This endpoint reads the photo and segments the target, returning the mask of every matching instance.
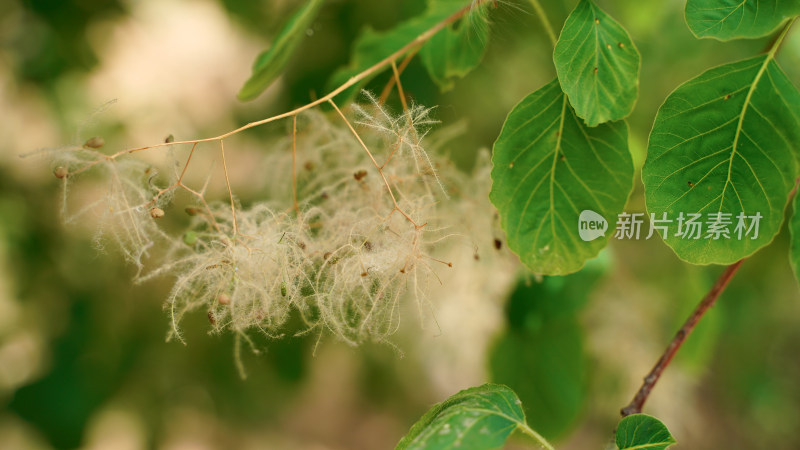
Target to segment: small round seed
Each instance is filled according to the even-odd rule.
[[[226,305],[230,304],[231,300],[229,296],[228,295],[224,293],[220,293],[217,298],[218,303],[221,305]]]
[[[103,138],[98,136],[96,136],[89,139],[84,143],[84,147],[96,149],[98,149],[104,146],[105,142]]]
[[[62,179],[67,177],[68,175],[68,169],[62,166],[59,166],[55,168],[53,172],[56,178]]]
[[[198,239],[197,234],[193,231],[187,231],[183,236],[183,241],[186,245],[190,246],[194,246],[196,243]]]

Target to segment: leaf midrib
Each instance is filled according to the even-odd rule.
[[[737,5],[724,17],[716,21],[712,25],[701,31],[698,34],[702,33],[704,35],[712,28],[718,25],[722,24],[735,12],[741,8],[743,9],[743,5],[745,4],[747,0],[742,0],[742,2]],[[741,19],[740,24],[741,26]],[[758,7],[757,10],[758,12]],[[738,25],[737,28],[738,30]]]
[[[476,422],[492,416],[496,416],[506,420],[515,428],[520,426],[525,422],[504,413],[499,409],[492,409],[481,407],[475,407],[465,406],[462,411],[471,412],[476,412],[483,413],[483,416],[476,420]],[[423,439],[429,438],[431,434],[435,434],[436,427],[432,427],[427,434],[423,433],[415,437],[408,445],[422,442]],[[438,416],[433,420],[440,419],[444,419],[443,422],[448,424],[448,420],[454,415],[457,416],[461,414],[461,411],[453,411],[449,412],[443,411],[443,414]],[[459,431],[463,432],[470,429],[470,428],[474,423],[470,427]],[[510,404],[506,398],[502,397],[506,403]],[[505,428],[498,430],[502,432]]]
[[[732,146],[729,162],[726,181],[723,187],[720,200],[720,204],[717,212],[721,212],[723,204],[725,200],[725,194],[728,186],[731,182],[732,167],[734,158],[738,151],[738,142],[742,132],[743,123],[752,98],[753,93],[756,89],[769,64],[773,60],[776,46],[767,55],[755,77],[745,98],[735,132],[734,140]]]
[[[550,176],[550,211],[551,235],[555,241],[557,235],[555,229],[555,212],[554,189],[556,167],[563,137],[563,129],[566,113],[567,98],[566,94],[562,94],[563,99],[562,102],[562,108],[556,145],[554,152]],[[538,244],[538,232],[535,242]]]
[[[666,445],[670,445],[676,443],[673,441],[671,442],[650,443],[638,445],[631,447],[626,447],[625,450],[634,450],[641,449],[654,448],[660,446]]]

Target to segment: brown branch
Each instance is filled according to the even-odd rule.
[[[104,161],[111,161],[121,156],[156,148],[185,144],[193,144],[189,157],[177,182],[165,190],[157,194],[152,203],[162,194],[179,186],[185,189],[202,200],[212,219],[214,227],[219,231],[219,227],[209,209],[202,195],[187,188],[182,182],[192,156],[198,143],[220,141],[223,163],[229,194],[231,198],[234,227],[234,236],[238,235],[238,226],[230,183],[227,176],[227,172],[222,141],[226,138],[246,130],[281,119],[291,117],[293,122],[292,135],[293,167],[293,206],[295,211],[299,211],[297,200],[296,175],[296,122],[298,114],[326,102],[333,103],[332,100],[340,93],[373,75],[387,66],[392,65],[394,73],[392,84],[399,80],[399,75],[409,63],[420,47],[437,33],[469,12],[474,8],[489,0],[476,0],[438,23],[424,32],[395,52],[350,78],[337,88],[327,94],[293,110],[250,123],[230,131],[214,137],[181,141],[165,142],[148,146],[124,149],[110,155],[99,154],[98,158],[73,171],[69,175],[74,176],[95,166]],[[398,68],[395,64],[395,60],[404,55],[406,57]],[[400,209],[396,208],[403,215],[413,223],[415,227],[422,228],[417,224]],[[389,189],[393,202],[397,204],[391,189]],[[387,182],[381,170],[381,175],[389,186]]]
[[[369,149],[355,129],[333,100],[329,99],[329,103],[343,120],[361,146],[365,151],[380,175],[387,189],[393,203],[394,207],[392,212],[396,210],[418,230],[424,227],[426,224],[419,225],[405,212],[400,207],[393,192],[392,188],[381,166],[377,162]]]
[[[106,157],[106,159],[113,159],[122,155],[165,146],[219,141],[248,129],[269,123],[277,120],[294,116],[302,112],[324,103],[328,103],[338,95],[354,85],[364,80],[393,63],[397,59],[411,52],[415,51],[441,30],[458,20],[470,11],[489,0],[477,0],[467,5],[422,33],[399,49],[366,69],[351,77],[341,85],[324,96],[290,111],[246,124],[238,128],[214,137],[181,141],[176,141],[169,143],[163,143],[142,147],[126,149]]]
[[[404,112],[407,118],[409,128],[413,131],[412,119],[405,96],[400,79],[400,71],[393,60],[392,67],[394,76],[393,79],[396,83],[398,90],[398,94],[400,98]],[[400,147],[403,141],[402,136],[401,138],[398,133],[398,140],[390,154],[380,168],[382,170],[389,162],[393,157],[395,153]],[[378,101],[383,105],[383,99]]]
[[[384,87],[379,98],[379,103],[384,104],[388,98],[388,97],[398,78],[392,76]],[[399,74],[402,74],[405,69],[416,54],[419,51],[420,47],[409,51],[405,58],[397,68]]]
[[[296,159],[296,146],[297,124],[297,115],[292,116],[292,148],[292,181],[293,203],[293,207],[296,214],[299,214],[299,210],[297,192],[297,182]]]
[[[642,385],[629,404],[620,410],[623,417],[633,414],[641,413],[643,406],[661,375],[670,363],[681,346],[703,316],[715,303],[717,299],[724,290],[744,261],[743,259],[726,268],[706,295],[676,334],[656,364],[644,380]]]
[[[400,74],[397,66],[393,60],[391,64],[395,81],[397,86],[398,92],[403,109],[406,114],[408,114],[409,109],[403,88],[400,79]]]
[[[224,174],[227,188],[230,200],[233,224],[234,242],[239,234],[238,225],[236,214],[235,202],[233,197],[226,161],[224,149],[224,145],[223,140],[219,140],[220,148]]]
[[[185,175],[195,150],[198,144],[193,144],[193,145],[190,152],[186,162],[178,179],[178,183],[181,183]]]

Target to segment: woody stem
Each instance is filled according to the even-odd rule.
[[[645,378],[643,383],[629,404],[620,410],[623,417],[633,414],[641,413],[643,406],[660,377],[684,342],[694,329],[700,320],[715,303],[719,297],[744,261],[744,258],[726,268],[709,291],[675,335],[656,364]]]

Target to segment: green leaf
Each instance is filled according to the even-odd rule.
[[[638,95],[640,56],[633,42],[625,29],[590,0],[581,0],[566,20],[555,48],[553,57],[559,80],[578,116],[584,118],[588,126],[592,127],[604,122],[622,119],[629,115],[634,108]]]
[[[764,36],[775,30],[783,21],[792,16],[800,14],[800,2],[793,0],[688,0],[685,9],[685,17],[688,25],[693,34],[698,38],[711,37],[722,41],[740,38],[755,38]]]
[[[603,251],[599,257],[589,261],[581,271],[567,276],[544,277],[541,282],[519,282],[505,307],[508,328],[493,344],[489,353],[491,381],[506,385],[515,391],[524,405],[528,423],[546,438],[551,439],[562,437],[573,429],[586,405],[588,363],[583,344],[584,339],[577,315],[597,283],[609,270],[610,262],[608,251]]]
[[[666,426],[660,421],[654,417],[643,414],[634,414],[626,417],[621,420],[617,428],[616,437],[616,445],[619,450],[632,450],[636,449],[663,450],[676,443]]]
[[[666,100],[659,110],[649,140],[647,157],[642,174],[648,211],[661,219],[666,212],[674,227],[665,241],[680,258],[695,264],[729,264],[750,255],[771,241],[780,229],[787,197],[797,171],[795,155],[800,144],[800,94],[769,54],[713,68],[677,88]],[[677,236],[677,220],[682,212],[686,216],[699,212],[702,231]],[[708,215],[719,213],[731,215],[719,224],[729,221],[729,238],[713,239],[714,235],[708,233],[708,222],[716,222],[717,217]],[[744,215],[744,225],[749,228],[757,221],[751,218],[758,215],[758,234],[736,233],[740,212]]]
[[[530,407],[527,411],[529,424],[547,438],[552,439],[564,436],[575,424],[586,404],[587,361],[583,346],[581,328],[575,317],[562,317],[544,322],[540,316],[531,315],[526,318],[529,325],[537,324],[536,329],[508,330],[495,341],[490,351],[491,381],[507,385],[515,391],[524,404]],[[529,303],[535,299],[528,298]]]
[[[528,96],[515,106],[509,114],[493,149],[492,189],[489,197],[500,213],[501,225],[507,236],[508,245],[534,273],[561,275],[577,271],[603,248],[612,236],[607,231],[602,239],[583,241],[578,234],[579,216],[584,209],[594,211],[606,220],[613,219],[622,211],[633,185],[633,166],[627,143],[627,125],[622,121],[604,124],[594,128],[587,128],[573,110],[558,84],[556,79]]]
[[[443,92],[452,89],[455,80],[464,77],[478,65],[483,58],[486,50],[489,37],[489,29],[482,14],[476,9],[463,19],[449,26],[432,37],[423,47],[420,52],[421,61],[433,80]],[[439,2],[454,0],[435,0]],[[459,2],[462,7],[464,2]]]
[[[284,70],[292,55],[304,36],[306,31],[316,16],[324,0],[309,0],[305,5],[301,7],[285,25],[275,39],[271,48],[261,53],[254,63],[252,75],[245,83],[238,95],[239,100],[245,101],[254,99],[270,86]]]
[[[790,242],[790,263],[797,280],[800,281],[800,212],[800,196],[795,195],[793,201],[793,214],[789,222]]]
[[[405,46],[426,31],[470,4],[467,0],[449,0],[432,2],[424,13],[406,21],[387,31],[378,32],[366,27],[355,43],[350,62],[347,66],[336,71],[328,82],[328,89],[332,90],[343,84],[351,77],[362,72]],[[360,82],[339,94],[338,98],[342,101],[348,100],[377,74],[373,74]]]
[[[463,390],[431,408],[418,422],[414,424],[409,432],[398,444],[396,449],[422,449],[429,450],[458,448],[465,450],[481,450],[501,447],[512,432],[519,427],[526,428],[525,418],[520,401],[512,390],[505,386],[492,384],[484,385]]]
[[[536,331],[547,322],[563,317],[573,317],[587,302],[592,288],[609,270],[612,265],[612,259],[607,250],[601,252],[599,256],[586,262],[585,266],[578,272],[565,276],[544,276],[540,282],[523,281],[518,284],[508,300],[506,308],[506,319],[511,329]]]

